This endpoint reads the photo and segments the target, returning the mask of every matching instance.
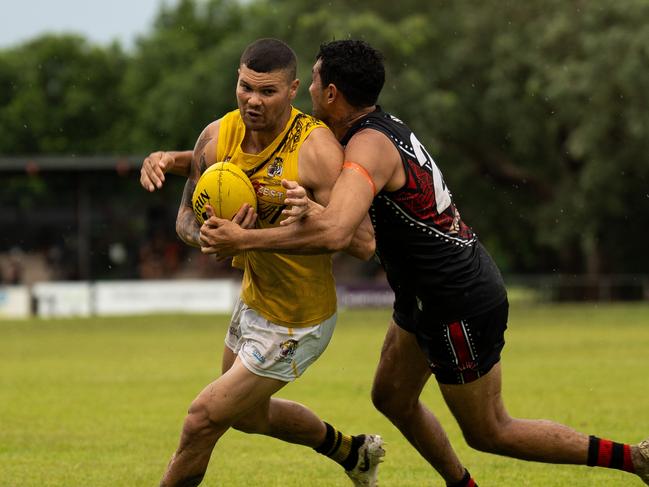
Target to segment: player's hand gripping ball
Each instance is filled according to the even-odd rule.
[[[233,163],[225,162],[218,162],[209,167],[200,177],[193,194],[192,201],[193,210],[199,224],[203,224],[208,217],[205,207],[208,203],[213,209],[217,217],[230,220],[234,217],[244,203],[248,203],[253,209],[257,209],[257,200],[255,190],[249,179],[241,169]]]

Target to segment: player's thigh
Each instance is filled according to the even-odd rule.
[[[224,373],[228,371],[233,365],[236,358],[237,354],[226,345],[224,347],[222,358],[222,363],[221,372]]]
[[[204,388],[192,404],[192,409],[203,412],[213,422],[229,426],[251,411],[267,402],[272,395],[285,386],[286,382],[272,378],[259,376],[253,373],[242,364],[238,357],[229,369],[220,377]]]
[[[471,437],[487,435],[496,435],[504,422],[509,418],[502,400],[502,392],[501,365],[498,361],[487,374],[472,382],[465,384],[439,384],[441,392],[449,408],[455,417],[466,437]]]
[[[373,400],[378,401],[386,401],[390,396],[402,400],[408,398],[417,399],[430,376],[431,372],[424,355],[420,348],[414,335],[400,327],[392,320],[385,337],[378,366],[375,374],[373,388]]]

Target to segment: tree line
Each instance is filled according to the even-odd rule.
[[[442,170],[465,220],[474,228],[506,272],[647,273],[646,242],[649,238],[649,111],[645,99],[649,76],[649,4],[643,0],[534,0],[432,1],[338,0],[304,2],[300,0],[183,0],[160,8],[152,28],[128,50],[117,43],[98,46],[77,35],[44,35],[0,52],[0,156],[24,155],[145,154],[154,149],[191,149],[201,129],[212,119],[235,107],[234,91],[238,61],[242,48],[258,37],[279,37],[291,45],[298,54],[302,84],[295,105],[309,112],[308,86],[313,58],[321,42],[344,38],[363,38],[385,54],[388,79],[379,104],[412,126]]]

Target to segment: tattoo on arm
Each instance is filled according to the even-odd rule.
[[[211,134],[206,131],[204,131],[197,142],[195,148],[195,154],[199,153],[203,153],[204,150],[206,146],[213,138]]]
[[[210,132],[208,127],[201,134],[195,146],[189,172],[189,175],[184,189],[176,221],[176,230],[179,238],[188,245],[200,247],[200,227],[195,217],[192,204],[192,197],[197,184],[200,177],[207,168],[206,146],[215,138]]]
[[[176,221],[176,231],[180,239],[187,244],[192,246],[199,247],[200,228],[193,212],[192,198],[200,173],[194,159],[192,161],[192,168],[184,189]]]

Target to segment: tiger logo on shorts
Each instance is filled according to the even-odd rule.
[[[295,354],[299,342],[293,339],[289,339],[279,344],[280,350],[278,359],[291,359]]]

